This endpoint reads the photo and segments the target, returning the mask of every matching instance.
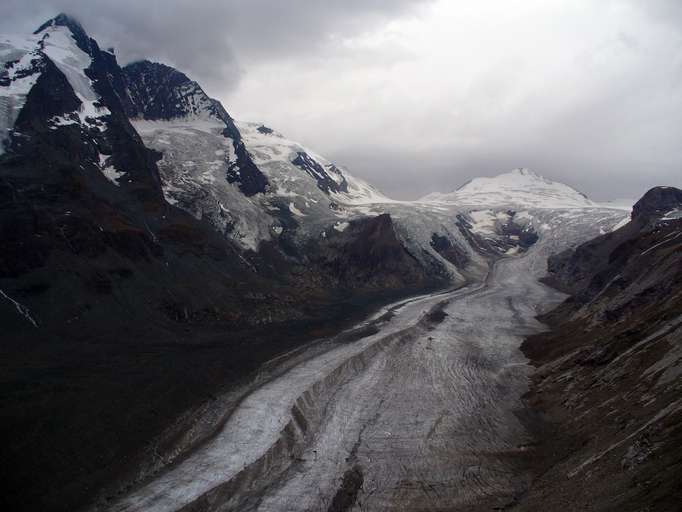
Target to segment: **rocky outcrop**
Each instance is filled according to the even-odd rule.
[[[314,179],[316,180],[318,188],[327,194],[331,193],[348,192],[348,185],[343,175],[332,165],[326,169],[312,157],[305,152],[300,151],[292,163],[304,171]]]
[[[679,189],[659,188],[648,192],[635,208],[631,223],[612,233],[604,235],[550,261],[551,282],[574,294],[544,319],[553,325],[551,332],[529,338],[523,345],[524,352],[538,368],[527,400],[541,413],[538,476],[519,510],[575,509],[640,511],[644,510],[677,511],[682,498],[679,480],[682,463],[682,404],[680,400],[682,369],[682,220],[661,221],[661,216],[679,205]]]
[[[464,268],[469,261],[469,258],[466,252],[461,248],[452,243],[448,237],[440,235],[437,233],[433,233],[431,239],[431,245],[435,251],[439,253],[441,256],[454,265],[459,268]]]
[[[656,221],[672,210],[682,208],[682,190],[672,187],[653,187],[633,206],[632,217],[633,222],[648,223]]]
[[[309,258],[315,267],[320,268],[320,273],[332,280],[333,285],[340,288],[385,290],[396,289],[405,285],[420,288],[442,286],[446,283],[444,275],[431,275],[425,267],[408,251],[396,232],[391,216],[387,214],[351,221],[343,231],[330,230],[309,249]]]
[[[524,220],[517,219],[517,211],[511,210],[494,212],[489,210],[476,210],[457,215],[457,226],[460,232],[472,247],[476,248],[478,252],[492,258],[524,252],[537,242],[538,236],[533,226]],[[482,225],[479,223],[483,219]],[[480,221],[476,222],[477,217]]]
[[[632,251],[637,242],[644,237],[652,242],[658,235],[657,229],[667,230],[674,220],[664,220],[666,213],[677,208],[682,208],[682,191],[673,187],[656,187],[649,191],[634,205],[630,223],[613,232],[607,233],[575,248],[550,257],[548,264],[549,275],[546,279],[548,283],[576,296],[576,300],[588,300],[613,278],[618,270],[635,256]]]

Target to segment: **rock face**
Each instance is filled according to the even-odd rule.
[[[682,219],[663,220],[669,211],[679,207],[680,189],[658,188],[650,191],[635,206],[630,224],[550,260],[550,274],[552,282],[573,295],[545,318],[553,324],[552,332],[527,339],[523,349],[538,368],[529,397],[530,402],[544,413],[546,422],[541,437],[540,454],[544,456],[538,470],[539,476],[520,510],[546,510],[569,506],[575,509],[677,511],[682,498],[679,481],[682,459],[682,406],[680,399],[682,367]]]
[[[331,192],[337,193],[342,192],[348,192],[348,184],[342,173],[333,165],[328,167],[328,170],[324,168],[309,155],[305,151],[300,151],[292,162],[294,164],[310,175],[317,183],[318,188],[328,194]],[[329,172],[335,175],[333,179]]]
[[[632,213],[632,220],[637,222],[646,223],[658,220],[670,212],[682,209],[682,190],[672,187],[655,187],[650,190],[634,205]]]
[[[549,273],[548,282],[569,293],[574,294],[587,300],[607,283],[604,276],[611,274],[631,256],[630,245],[635,240],[650,232],[657,233],[659,229],[667,229],[671,222],[675,220],[672,214],[668,220],[667,215],[682,208],[682,191],[673,187],[656,187],[649,191],[634,205],[630,222],[619,229],[588,242],[575,249],[550,257],[548,265]]]
[[[378,289],[390,288],[401,282],[410,282],[414,287],[427,285],[421,264],[405,247],[396,234],[393,222],[389,215],[383,214],[375,217],[353,221],[341,232],[333,230],[320,242],[321,250],[315,251],[312,261],[324,269],[323,274],[333,276],[338,282],[334,284],[340,288],[354,282],[357,287],[370,287]]]
[[[431,243],[432,247],[443,257],[458,267],[464,267],[468,261],[468,257],[465,251],[452,243],[450,239],[437,233],[432,233]]]

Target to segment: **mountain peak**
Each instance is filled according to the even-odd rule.
[[[140,60],[127,65],[122,69],[127,81],[130,100],[128,111],[129,117],[150,120],[165,120],[192,117],[197,118],[215,119],[224,122],[230,122],[229,116],[220,103],[208,96],[202,89],[199,84],[180,71],[170,66],[160,63],[147,60]]]
[[[533,171],[527,168],[516,168],[509,172],[512,174],[523,176],[529,176],[541,178],[542,177]]]
[[[530,182],[539,181],[546,184],[555,183],[551,180],[536,172],[528,168],[515,168],[508,172],[500,174],[496,176],[487,178],[476,178],[472,181],[479,179],[492,179],[500,181],[509,180],[524,182]],[[466,187],[470,182],[465,185]]]
[[[429,202],[441,202],[459,204],[466,206],[506,206],[536,208],[579,208],[596,206],[585,195],[567,185],[550,180],[527,168],[516,168],[509,172],[492,177],[479,177],[471,180],[452,193],[446,194],[430,194],[422,200]]]
[[[75,19],[75,18],[64,13],[61,13],[42,24],[38,29],[34,31],[34,35],[38,35],[53,27],[66,27],[71,33],[78,46],[87,53],[89,53],[90,39],[79,21]]]
[[[64,13],[61,13],[54,17],[50,19],[41,25],[38,29],[34,31],[34,34],[38,34],[50,27],[57,26],[63,26],[69,28],[73,32],[80,32],[86,34],[81,24],[75,18],[68,15]]]
[[[632,215],[632,220],[641,220],[645,222],[658,219],[675,210],[682,210],[682,190],[674,187],[664,186],[659,186],[651,189],[645,193],[639,201],[633,206]]]

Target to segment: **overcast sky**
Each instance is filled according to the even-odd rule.
[[[209,94],[220,99],[235,118],[262,122],[349,168],[395,198],[416,198],[434,190],[450,191],[473,176],[492,175],[522,166],[572,185],[596,199],[640,196],[648,188],[662,183],[682,187],[682,0],[254,0],[3,0],[0,31],[13,33],[30,30],[62,10],[75,16],[102,46],[114,46],[122,63],[144,57],[174,65],[201,83]]]

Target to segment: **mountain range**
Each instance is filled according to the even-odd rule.
[[[550,261],[546,281],[573,297],[546,317],[554,330],[526,342],[528,358],[547,369],[538,374],[532,398],[548,411],[571,392],[580,413],[591,398],[566,389],[556,372],[573,375],[638,353],[636,341],[653,330],[661,341],[679,326],[680,190],[655,188],[629,211],[594,202],[571,187],[521,168],[492,178],[477,178],[451,193],[434,193],[414,202],[392,200],[342,167],[263,124],[234,120],[220,103],[179,70],[146,60],[120,66],[113,51],[101,49],[76,20],[62,13],[26,37],[0,38],[0,314],[4,332],[2,347],[3,422],[2,477],[9,489],[2,498],[11,510],[72,510],[130,487],[171,464],[212,433],[225,417],[205,415],[214,401],[244,385],[266,363],[350,326],[383,304],[409,296],[483,282],[496,261],[535,251]],[[650,407],[677,407],[676,375],[661,354],[654,372],[665,372],[665,403]],[[554,492],[555,480],[532,487],[532,498]],[[637,460],[659,440],[650,436],[630,458]],[[606,372],[601,379],[615,379],[625,394],[627,378]],[[641,402],[659,389],[648,385],[638,390]],[[565,339],[577,326],[586,326],[575,339]],[[556,469],[556,461],[548,454],[543,464]],[[581,381],[580,394],[594,385]],[[641,267],[656,269],[642,276]]]

